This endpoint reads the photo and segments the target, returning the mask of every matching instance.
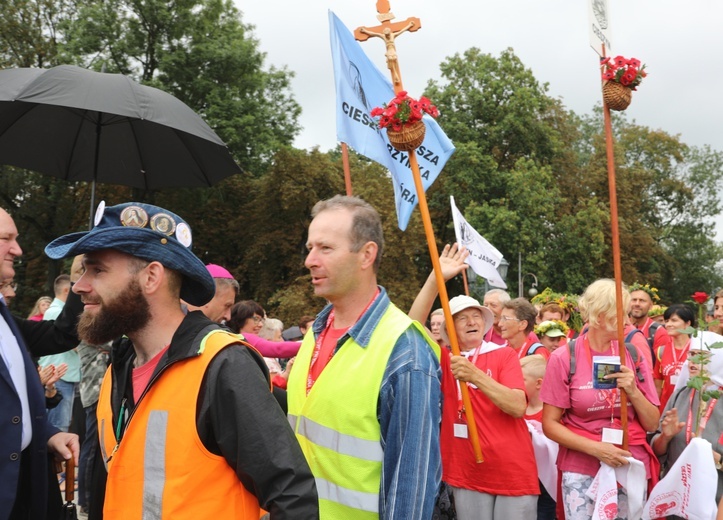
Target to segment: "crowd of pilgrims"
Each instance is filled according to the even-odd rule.
[[[640,518],[642,504],[696,436],[712,443],[712,463],[721,470],[723,410],[715,398],[705,401],[695,398],[708,387],[693,388],[685,384],[697,376],[711,388],[723,383],[723,365],[715,352],[706,356],[713,334],[704,343],[692,329],[719,334],[723,308],[723,290],[701,305],[706,310],[698,315],[696,305],[681,302],[661,307],[656,288],[637,283],[624,288],[626,363],[606,368],[597,356],[619,357],[615,281],[595,280],[579,298],[546,291],[529,301],[495,288],[485,294],[482,303],[467,295],[451,298],[450,307],[461,356],[451,355],[449,328],[441,308],[430,312],[437,295],[436,280],[430,275],[408,315],[426,325],[431,336],[442,348],[441,365],[444,400],[440,440],[444,477],[436,510],[440,518],[468,518],[470,513],[455,508],[455,502],[465,504],[465,493],[483,493],[496,497],[495,511],[505,512],[501,518],[588,519],[601,504],[595,490],[601,468],[629,469],[627,486],[617,485],[617,510],[609,518]],[[82,437],[78,503],[85,512],[91,500],[94,454],[97,447],[97,425],[94,420],[99,388],[107,364],[110,346],[91,346],[82,343],[76,350],[38,360],[51,420],[60,430],[80,432]],[[216,298],[202,310],[210,318],[241,334],[265,357],[279,405],[286,409],[285,385],[303,336],[315,319],[311,314],[300,317],[297,325],[284,330],[282,321],[268,317],[262,307],[252,300],[236,302],[239,286],[228,271],[217,265],[208,266],[217,284]],[[40,321],[57,315],[70,287],[68,275],[56,279],[55,298],[41,297],[27,318]],[[458,382],[466,380],[484,462],[479,464],[469,437],[468,420]],[[445,248],[440,261],[446,279],[459,273],[465,254],[455,246]],[[627,395],[626,450],[622,441],[621,395]],[[8,302],[12,300],[14,285],[6,282],[0,289]],[[678,518],[664,513],[674,505],[661,500],[660,517]],[[645,486],[633,486],[636,469]],[[720,501],[723,489],[719,478],[715,501]],[[61,487],[67,485],[62,474],[58,475]],[[75,394],[81,398],[73,408]]]

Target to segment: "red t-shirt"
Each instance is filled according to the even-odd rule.
[[[541,344],[539,344],[535,351],[531,354],[528,353],[532,345],[536,343],[540,343],[538,338],[533,332],[528,335],[526,340],[520,349],[514,350],[519,360],[529,355],[539,355],[548,360],[550,356],[550,351]],[[509,343],[504,343],[509,347]]]
[[[487,342],[502,345],[506,344],[506,341],[492,326],[485,336],[483,341]]]
[[[687,352],[691,343],[689,341],[683,349],[678,350],[671,344],[664,346],[662,350],[662,355],[660,360],[656,360],[654,371],[654,379],[663,381],[662,391],[660,399],[660,408],[661,414],[664,409],[667,402],[674,391],[677,377],[681,369],[687,358]]]
[[[527,420],[532,420],[541,423],[542,421],[543,410],[542,409],[535,413],[530,415],[526,414],[524,415],[524,419]]]
[[[169,346],[166,346],[153,358],[147,363],[137,368],[132,369],[132,376],[133,394],[134,402],[137,403],[143,392],[146,388],[163,354],[168,350]]]
[[[477,464],[470,439],[454,437],[454,423],[467,423],[464,414],[459,420],[458,387],[450,369],[449,355],[443,355],[441,360],[442,370],[442,388],[444,399],[441,433],[441,448],[443,468],[443,480],[453,486],[494,495],[519,496],[539,494],[537,470],[529,432],[523,418],[515,418],[503,412],[484,394],[472,385],[468,385],[484,463]],[[478,356],[475,365],[498,382],[510,388],[524,390],[524,382],[521,369],[513,349],[503,347]]]
[[[310,368],[310,375],[315,382],[331,358],[338,342],[341,337],[348,331],[349,327],[341,328],[334,328],[329,326],[323,338],[322,346],[320,346],[319,353],[317,360]]]

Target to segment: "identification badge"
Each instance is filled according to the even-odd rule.
[[[621,429],[607,428],[603,428],[602,433],[602,442],[606,442],[617,445],[621,445],[623,442],[623,432]]]
[[[673,385],[677,384],[678,378],[679,377],[678,374],[676,374],[670,376],[670,381],[671,385]]]
[[[455,423],[454,426],[454,436],[458,438],[464,438],[464,439],[468,438],[468,428],[466,424],[461,424]]]

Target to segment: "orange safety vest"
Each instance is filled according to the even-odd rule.
[[[103,517],[115,520],[150,518],[179,520],[205,518],[259,519],[262,514],[257,498],[244,487],[233,469],[224,458],[208,451],[200,440],[196,426],[196,405],[203,378],[210,363],[220,351],[230,345],[241,343],[243,338],[221,330],[214,330],[201,339],[198,351],[199,355],[176,362],[167,367],[139,401],[122,437],[122,442],[118,445],[112,420],[111,396],[112,378],[111,367],[106,373],[101,387],[97,413],[101,450],[108,472]]]

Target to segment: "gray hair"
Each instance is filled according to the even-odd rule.
[[[496,288],[497,289],[492,289],[485,293],[485,296],[490,295],[497,295],[498,301],[502,304],[504,304],[512,299],[508,292],[502,289]]]
[[[236,295],[238,295],[240,290],[240,286],[237,280],[229,278],[214,278],[214,279],[216,285],[217,291],[222,288],[228,287],[232,287]]]
[[[263,338],[269,340],[273,340],[274,336],[276,332],[282,332],[284,327],[283,323],[281,320],[273,318],[266,318],[263,326],[259,332],[258,335]]]

